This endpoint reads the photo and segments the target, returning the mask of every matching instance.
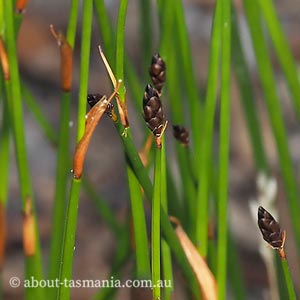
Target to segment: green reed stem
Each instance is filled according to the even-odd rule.
[[[153,44],[152,41],[152,23],[151,16],[152,18],[151,9],[151,1],[147,0],[139,0],[140,16],[140,27],[139,25],[140,30],[139,34],[140,40],[140,48],[142,51],[143,56],[142,58],[142,62],[144,66],[147,66],[152,55]]]
[[[78,205],[80,194],[81,181],[73,178],[72,182],[70,194],[70,198],[68,202],[66,210],[66,214],[65,225],[63,234],[61,254],[61,260],[57,262],[61,264],[59,275],[59,282],[63,282],[65,280],[70,280],[72,277],[73,259],[75,248],[75,238],[77,221],[78,211]],[[67,285],[59,285],[57,293],[57,300],[70,300],[70,287]]]
[[[199,170],[199,178],[198,182],[199,186],[197,198],[197,206],[196,239],[198,248],[201,255],[206,256],[207,252],[208,216],[209,183],[210,176],[212,144],[213,134],[214,120],[216,105],[218,83],[219,61],[221,42],[221,30],[222,26],[221,19],[221,5],[219,0],[216,5],[213,21],[212,33],[210,50],[209,67],[207,83],[206,102],[204,113],[204,121],[202,147],[200,154],[201,160],[201,167]]]
[[[193,139],[194,153],[195,169],[197,170],[200,166],[200,159],[199,155],[201,146],[201,136],[199,133],[200,128],[202,128],[202,109],[200,101],[200,97],[198,91],[198,86],[195,78],[192,58],[187,28],[184,15],[184,9],[183,4],[181,0],[175,0],[170,2],[170,6],[166,9],[170,9],[170,7],[174,7],[176,32],[179,38],[179,50],[181,55],[182,65],[182,74],[184,74],[183,79],[185,84],[186,90],[186,94],[189,104],[189,111],[191,122],[192,132],[191,134]]]
[[[70,140],[70,128],[71,106],[71,91],[62,91],[60,102],[60,121],[58,139],[57,161],[56,172],[56,185],[53,210],[52,225],[49,264],[48,277],[51,279],[59,278],[60,266],[57,262],[59,262],[61,258],[61,249],[64,227],[64,220],[66,208],[66,203],[68,179],[70,172],[69,148]],[[71,3],[70,13],[67,36],[67,41],[73,50],[75,39],[79,0],[73,0]],[[49,299],[55,299],[57,291],[57,289],[51,288],[49,291]]]
[[[155,286],[159,281],[161,278],[160,271],[161,273],[160,258],[161,243],[160,230],[160,219],[161,197],[161,149],[157,149],[156,152],[154,176],[153,196],[152,205],[152,220],[151,235],[152,269],[152,281]],[[160,299],[161,291],[159,286],[156,286],[153,289],[153,299]]]
[[[221,71],[221,83],[220,132],[220,144],[219,163],[218,202],[218,266],[217,270],[218,294],[218,300],[226,300],[227,270],[227,239],[228,225],[227,216],[228,186],[229,164],[230,127],[230,90],[231,44],[231,0],[223,1],[218,0],[222,3],[222,21],[221,25],[222,31],[221,36],[222,40]]]
[[[172,263],[171,250],[165,239],[161,239],[161,254],[162,264],[163,276],[164,280],[171,284],[164,287],[164,300],[171,300],[171,295],[173,291],[173,272]],[[161,158],[161,205],[164,210],[168,215],[168,206],[167,183],[166,160],[165,138],[164,136],[162,141]]]
[[[110,21],[110,18],[106,9],[104,0],[94,0],[95,12],[97,17],[98,25],[100,29],[102,37],[103,42],[103,46],[105,51],[106,56],[108,60],[111,64],[111,68],[114,69],[115,47],[115,34],[112,25]]]
[[[39,236],[35,211],[29,171],[29,166],[27,158],[26,143],[25,141],[23,111],[22,107],[20,82],[17,56],[17,52],[13,6],[12,1],[4,1],[4,18],[6,26],[6,30],[5,34],[8,57],[10,69],[10,79],[6,81],[6,85],[8,108],[10,115],[10,121],[13,131],[18,169],[19,177],[19,181],[22,203],[22,210],[25,211],[26,201],[30,201],[34,221],[35,241],[35,253],[31,256],[26,256],[25,261],[25,278],[28,279],[32,276],[37,280],[41,280],[43,276],[40,248]],[[25,289],[25,299],[45,299],[44,289],[40,287],[35,288],[29,288]]]
[[[0,130],[0,179],[1,177],[0,184],[0,203],[5,207],[6,207],[8,192],[9,165],[9,160],[10,138],[10,132],[9,113],[7,99],[5,89],[5,85],[3,80],[2,74],[0,74],[1,80],[0,84],[1,84],[0,94],[2,98],[2,122]]]
[[[116,44],[116,76],[117,80],[122,79],[122,83],[120,88],[119,91],[119,95],[122,102],[125,102],[125,95],[124,74],[124,54],[125,52],[124,47],[125,27],[127,8],[128,4],[128,0],[120,0],[120,5],[119,10],[117,27]]]
[[[80,77],[79,90],[78,115],[77,140],[78,143],[84,134],[85,124],[86,102],[86,97],[88,89],[88,82],[89,62],[90,54],[91,34],[93,10],[93,0],[85,0],[83,3],[82,36],[81,45]],[[70,198],[68,200],[62,246],[61,253],[61,266],[59,276],[60,280],[68,279],[68,280],[72,278],[72,271],[74,251],[75,236],[76,232],[78,209],[81,181],[73,178],[71,184]],[[70,297],[70,288],[66,286],[60,286],[58,289],[57,299],[62,300],[68,300]]]
[[[297,116],[299,117],[300,113],[300,82],[297,75],[297,69],[296,64],[291,51],[288,41],[280,23],[274,5],[273,1],[267,0],[258,0],[259,5],[263,16],[265,20],[277,54],[280,63],[286,79],[293,102]]]
[[[232,53],[232,60],[233,66],[236,76],[237,82],[239,86],[240,97],[244,112],[246,120],[254,158],[256,166],[258,170],[267,171],[268,167],[267,161],[262,139],[262,135],[261,131],[260,124],[257,114],[255,96],[251,84],[251,78],[246,62],[241,43],[237,25],[237,18],[236,13],[233,6],[232,13],[232,31],[231,35],[232,47],[231,45]]]
[[[58,141],[58,136],[56,132],[53,128],[50,123],[45,116],[29,89],[23,84],[21,84],[22,94],[25,103],[33,115],[45,135],[49,141],[55,145],[57,145]]]
[[[128,165],[127,170],[129,188],[131,204],[131,209],[133,221],[134,238],[135,242],[136,262],[136,274],[137,278],[144,279],[151,279],[150,263],[150,259],[148,245],[148,241],[145,215],[141,188],[139,183],[135,176],[135,175],[131,168]]]
[[[282,259],[281,261],[284,275],[288,292],[288,299],[291,300],[295,300],[297,299],[295,290],[293,284],[293,282],[289,268],[288,263],[286,259]]]

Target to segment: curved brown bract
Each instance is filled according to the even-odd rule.
[[[217,283],[215,278],[213,274],[209,268],[205,260],[199,253],[195,246],[190,239],[182,227],[179,220],[171,215],[170,221],[176,225],[175,232],[184,252],[189,263],[195,275],[200,288],[202,292],[203,299],[208,300],[218,300],[217,291]]]
[[[32,205],[30,197],[27,197],[23,214],[23,244],[24,252],[26,256],[31,256],[35,255],[36,251],[36,246],[35,225],[35,221],[34,216],[32,212]]]
[[[10,71],[9,66],[8,57],[4,42],[1,36],[0,38],[0,58],[1,66],[3,74],[3,76],[5,80],[9,80],[10,78]]]
[[[71,90],[72,76],[73,56],[73,52],[72,48],[66,39],[63,33],[61,32],[56,33],[56,32],[53,25],[50,25],[50,30],[60,48],[61,63],[60,64],[60,73],[61,89],[66,92],[68,92]]]
[[[108,104],[109,103],[106,96],[103,96],[100,101],[97,102],[88,113],[86,116],[85,131],[83,136],[77,145],[73,161],[73,176],[77,179],[81,178],[85,156],[93,133],[99,121],[105,112]]]
[[[91,109],[87,114],[86,117],[85,130],[83,135],[76,148],[73,160],[73,175],[75,179],[80,179],[82,175],[83,167],[86,154],[92,135],[98,123],[103,115],[107,110],[107,108],[112,99],[116,96],[120,86],[121,81],[119,81],[115,90],[109,98],[108,100],[106,96],[102,97]]]

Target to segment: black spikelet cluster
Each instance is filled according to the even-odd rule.
[[[154,86],[157,90],[160,95],[164,84],[166,80],[166,65],[163,59],[161,58],[159,54],[155,54],[152,58],[150,67],[149,68],[149,74],[153,83]]]
[[[104,96],[98,93],[95,94],[88,94],[87,99],[87,101],[91,108]]]
[[[284,241],[285,237],[284,231],[282,231],[279,224],[270,213],[261,206],[259,206],[258,211],[258,225],[261,232],[263,236],[263,238],[271,247],[275,249],[279,249],[283,247],[284,245]]]
[[[88,94],[87,99],[87,101],[91,108],[98,102],[103,98],[103,95],[99,94],[100,93],[97,93],[93,94]],[[111,119],[113,117],[113,113],[114,105],[112,103],[108,103],[105,114],[106,113]]]
[[[143,111],[144,119],[146,122],[148,127],[153,133],[156,137],[160,137],[163,131],[164,126],[165,124],[165,120],[163,111],[162,107],[162,103],[158,94],[157,90],[154,88],[149,84],[148,84],[145,89],[143,100]]]
[[[187,146],[189,145],[189,131],[184,127],[180,125],[173,125],[173,134],[174,136],[182,145]]]

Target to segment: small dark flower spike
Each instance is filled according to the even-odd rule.
[[[89,104],[91,108],[99,101],[103,98],[103,95],[97,93],[95,94],[88,94],[87,98],[88,104]],[[105,113],[115,122],[117,119],[117,117],[114,111],[114,104],[112,103],[108,103]]]
[[[97,93],[95,94],[88,94],[87,99],[87,101],[91,108],[104,96],[102,95]]]
[[[162,103],[158,94],[157,90],[153,88],[150,84],[148,84],[145,89],[145,91],[143,99],[143,115],[149,129],[150,129],[157,139],[161,139],[160,138],[164,131],[166,127],[166,123],[162,107]]]
[[[149,74],[153,83],[153,84],[157,90],[159,95],[160,95],[164,84],[166,79],[166,65],[164,61],[160,56],[159,54],[155,54],[152,58],[151,64],[149,70]]]
[[[188,130],[184,127],[180,125],[173,125],[173,134],[174,136],[182,145],[187,146],[189,145],[189,134]]]
[[[261,206],[259,206],[258,211],[258,225],[261,232],[263,236],[263,239],[274,249],[278,250],[279,253],[282,258],[285,258],[285,254],[283,249],[285,241],[286,236],[286,232],[282,230],[281,229],[279,224],[270,213]]]

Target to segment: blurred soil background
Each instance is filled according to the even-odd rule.
[[[244,118],[235,81],[233,75],[232,80],[232,103],[230,197],[230,208],[229,217],[232,229],[236,237],[249,295],[247,299],[268,299],[263,296],[268,285],[266,271],[257,250],[260,236],[256,224],[252,221],[248,205],[249,199],[257,196],[256,177]],[[54,128],[58,129],[60,92],[59,83],[59,49],[49,30],[49,25],[53,24],[57,30],[65,30],[67,25],[69,1],[53,1],[31,0],[27,7],[18,40],[18,47],[22,80],[32,91]],[[124,220],[128,211],[129,201],[123,151],[117,134],[109,118],[104,118],[98,127],[89,149],[84,172],[112,208],[120,220]],[[74,278],[83,279],[104,279],[108,277],[116,244],[116,240],[97,212],[93,204],[83,192],[80,202],[75,258]],[[49,239],[51,227],[51,218],[55,184],[56,151],[48,141],[24,104],[27,145],[41,235],[41,239],[46,267],[49,248]],[[13,150],[11,160],[13,166],[10,176],[10,191],[8,209],[8,239],[4,269],[5,299],[20,299],[22,290],[8,287],[8,279],[12,276],[23,276],[22,232],[18,180]],[[204,92],[206,78],[210,33],[214,1],[206,0],[185,0],[186,17],[190,34],[195,70],[199,84]],[[280,181],[276,153],[276,149],[268,123],[268,118],[262,100],[262,96],[255,67],[255,61],[245,21],[242,15],[242,4],[238,2],[242,37],[256,91],[254,102],[259,108],[263,136],[269,160],[272,164],[274,177],[278,177],[278,205],[283,228],[289,230],[290,226],[286,213],[287,208]],[[300,2],[296,0],[275,0],[282,24],[290,42],[296,61],[300,59]],[[91,50],[89,91],[110,95],[111,87],[103,65],[99,57],[97,46],[102,42],[96,22],[94,22]],[[299,171],[300,147],[300,138],[299,131],[282,77],[278,72],[277,77],[278,87],[289,136],[290,147],[296,170]],[[138,70],[149,67],[141,63],[142,52],[139,46],[139,21],[137,0],[129,0],[126,34],[126,44],[130,57],[135,59]],[[74,105],[71,122],[73,125],[72,130],[73,152],[77,102],[80,47],[80,31],[79,29],[74,57],[73,101]],[[143,138],[141,129],[137,128],[134,121],[138,114],[133,108],[132,99],[128,98],[130,119],[136,143],[141,148]],[[296,251],[292,239],[287,240],[287,253],[294,279],[299,283],[299,269],[293,255]],[[91,289],[73,289],[72,300],[87,299],[96,291]],[[119,1],[106,0],[114,24],[116,23]],[[130,299],[130,291],[123,289],[118,292],[118,299]],[[157,35],[156,16],[154,16],[154,28]],[[167,139],[171,139],[169,127]],[[279,69],[274,58],[275,69]],[[185,299],[175,295],[175,299]],[[157,45],[157,36],[153,40]],[[130,278],[130,272],[124,278]]]

